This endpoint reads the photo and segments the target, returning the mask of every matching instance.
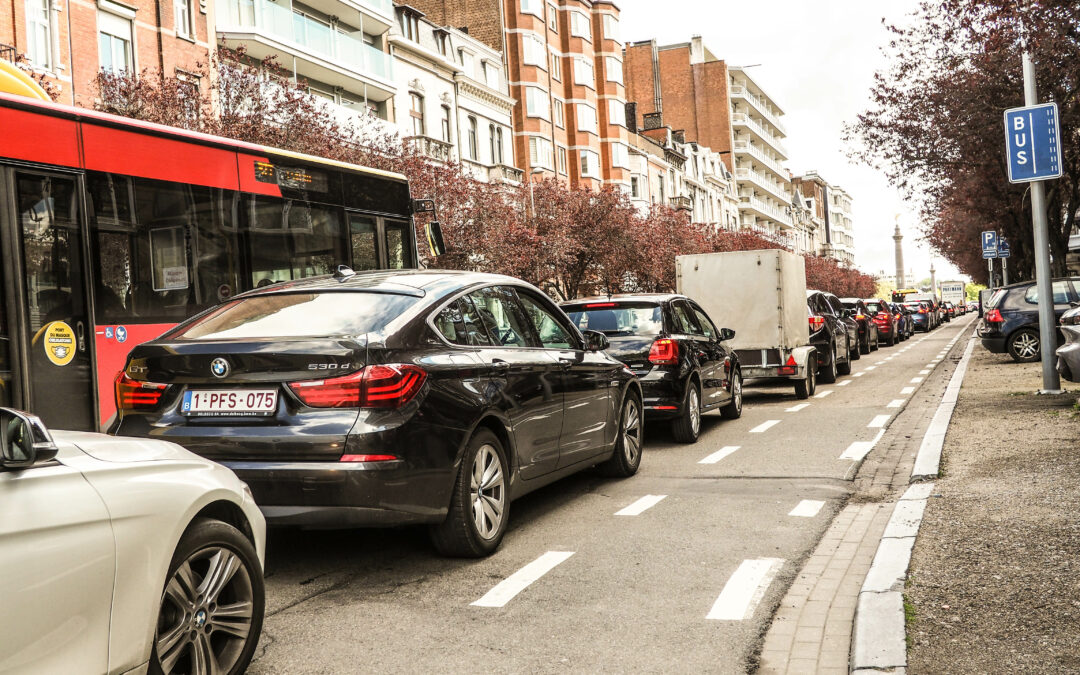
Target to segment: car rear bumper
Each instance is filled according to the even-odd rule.
[[[655,366],[650,372],[639,379],[642,390],[643,404],[646,419],[672,419],[682,415],[685,390],[685,382],[674,369],[667,369]]]
[[[1072,382],[1076,382],[1080,381],[1080,341],[1070,341],[1057,349],[1056,353],[1057,357],[1057,370],[1063,379]],[[1080,338],[1080,332],[1074,326],[1061,329],[1066,332],[1070,332],[1077,337],[1073,337],[1067,334],[1067,338],[1073,340]]]
[[[1005,353],[1007,350],[1005,336],[985,336],[980,338],[983,347],[992,353]]]

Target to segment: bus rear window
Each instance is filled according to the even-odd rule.
[[[413,306],[420,299],[416,296],[382,293],[329,292],[325,293],[279,293],[239,299],[224,304],[209,313],[182,325],[166,336],[171,339],[208,340],[277,337],[310,337],[359,335],[383,330],[389,323]]]
[[[629,305],[614,303],[596,303],[603,306],[591,307],[587,306],[567,308],[569,317],[579,329],[598,331],[610,336],[654,336],[660,334],[663,327],[661,306],[654,304],[641,304]]]

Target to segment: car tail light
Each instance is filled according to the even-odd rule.
[[[648,359],[651,363],[659,365],[676,365],[678,362],[678,343],[674,340],[666,338],[661,338],[654,341],[651,346]]]
[[[999,310],[995,308],[986,313],[985,318],[985,322],[996,323],[1003,323],[1004,320]]]
[[[856,319],[861,321],[866,319],[866,315],[859,313],[861,314],[856,314],[855,317]]]
[[[925,308],[921,308],[918,310],[918,314],[925,314],[927,313]]]
[[[585,304],[585,308],[597,308],[616,307],[618,303],[610,302],[604,302],[600,303],[589,303]]]
[[[898,320],[902,318],[901,314],[897,314],[896,313],[895,318],[898,319]]]
[[[168,386],[167,384],[139,381],[134,380],[127,376],[126,372],[121,371],[115,382],[115,389],[117,409],[122,412],[127,411],[152,410],[156,408]]]
[[[426,372],[417,366],[400,364],[369,365],[352,374],[320,380],[311,380],[287,383],[289,387],[306,406],[321,408],[345,408],[354,407],[377,408],[394,408],[403,406],[413,399],[426,380]]]
[[[825,319],[823,316],[815,315],[811,315],[809,318],[809,327],[812,332],[817,331],[823,328],[825,323]]]

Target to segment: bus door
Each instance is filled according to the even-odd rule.
[[[0,251],[5,262],[6,321],[0,320],[0,385],[14,389],[0,397],[41,417],[48,426],[61,429],[95,430],[91,333],[83,225],[80,204],[82,176],[0,166]],[[10,350],[11,384],[4,382],[4,344]]]
[[[400,269],[416,267],[415,248],[412,238],[412,223],[407,219],[383,218],[350,211],[348,215],[351,248],[352,252],[352,268],[356,270],[381,269]]]

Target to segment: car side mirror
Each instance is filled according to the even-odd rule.
[[[609,348],[610,343],[606,335],[600,332],[591,330],[585,330],[584,334],[587,350],[592,352],[603,351]]]
[[[10,469],[24,468],[52,460],[57,455],[58,449],[41,420],[36,416],[9,408],[0,408],[0,467]]]
[[[719,341],[726,341],[734,339],[736,334],[734,330],[729,328],[721,328],[719,332]]]

